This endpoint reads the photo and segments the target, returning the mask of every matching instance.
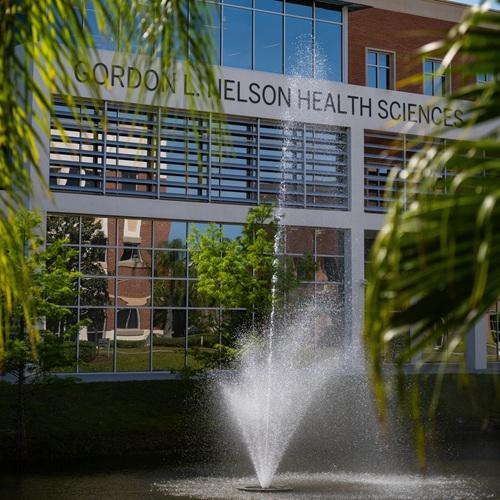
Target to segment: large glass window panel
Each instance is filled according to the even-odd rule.
[[[252,69],[252,11],[229,7],[224,7],[223,34],[224,32],[223,47],[223,65],[247,69]]]
[[[252,0],[224,0],[224,3],[227,4],[235,5],[252,8]]]
[[[154,246],[157,248],[186,248],[186,222],[163,220],[154,220]]]
[[[316,271],[315,275],[318,282],[342,282],[344,274],[343,262],[344,264],[343,258],[339,257],[325,257],[321,256],[316,258]]]
[[[62,215],[55,215],[47,217],[47,242],[50,243],[63,239],[67,239],[69,244],[78,244],[80,236],[80,217],[76,216]]]
[[[220,5],[216,4],[207,3],[206,6],[208,10],[208,15],[210,20],[210,24],[207,27],[208,32],[212,40],[213,48],[212,60],[214,64],[219,64],[220,62],[221,29],[221,9]]]
[[[110,248],[101,247],[81,246],[80,249],[80,272],[85,276],[105,276],[114,275],[115,271],[115,265],[114,260],[115,254],[115,250]],[[78,257],[75,258],[78,262]]]
[[[186,332],[186,309],[181,309],[177,310],[173,309],[153,309],[153,369],[163,371],[182,370],[185,366],[186,351],[185,346],[186,340],[185,336]]]
[[[154,306],[161,307],[185,307],[186,303],[186,281],[182,280],[174,280],[154,279],[153,286]]]
[[[340,7],[326,3],[316,2],[315,7],[315,18],[328,21],[340,23],[342,22],[342,11]]]
[[[255,70],[278,73],[282,73],[283,69],[283,16],[257,12],[255,16],[256,23],[255,34],[256,32],[255,47],[256,54],[255,57]]]
[[[285,74],[296,75],[307,77],[312,77],[312,63],[313,59],[312,40],[312,20],[287,17],[286,20],[286,46],[285,44],[286,55]]]
[[[188,303],[189,307],[217,307],[217,303],[212,297],[205,294],[198,292],[197,285],[196,281],[189,281],[189,292]]]
[[[117,371],[125,371],[129,372],[146,371],[150,370],[150,340],[151,310],[146,308],[140,308],[130,307],[117,309],[116,350],[116,367]]]
[[[219,341],[220,328],[219,327],[219,310],[190,310],[188,318],[188,343],[190,347],[201,347],[214,344]]]
[[[122,307],[143,307],[151,305],[151,280],[149,279],[123,278],[118,280],[117,286],[118,290],[117,302],[117,306]]]
[[[104,306],[113,305],[114,299],[114,286],[115,282],[114,279],[102,278],[81,278],[79,292],[81,306]]]
[[[162,251],[156,250],[154,256],[154,276],[164,278],[181,278],[186,277],[186,271],[187,253],[184,251]]]
[[[113,367],[114,347],[115,329],[114,331],[115,320],[114,315],[116,310],[109,308],[91,308],[87,309],[82,309],[80,315],[80,321],[84,320],[87,324],[79,329],[79,372],[103,372],[112,371]]]
[[[306,281],[310,282],[315,280],[315,264],[314,257],[310,255],[305,256],[288,256],[286,260],[287,264],[288,270],[293,276],[296,280],[301,281]]]
[[[288,227],[286,231],[287,249],[287,253],[304,254],[313,254],[314,250],[314,228]]]
[[[286,14],[291,15],[295,15],[305,17],[312,17],[312,2],[309,0],[286,0]]]
[[[315,77],[333,81],[342,81],[342,27],[339,25],[321,22],[316,22],[315,34],[316,40]]]
[[[78,321],[78,309],[72,308],[64,317],[52,320],[48,318],[45,327],[48,334],[44,337],[44,342],[49,343],[59,349],[60,355],[54,356],[47,360],[48,364],[44,367],[48,370],[55,372],[75,372],[77,364],[77,332],[74,331],[74,326]]]
[[[118,258],[117,265],[117,271],[119,276],[142,277],[147,277],[151,276],[152,260],[152,251],[149,249],[141,248],[136,244],[132,243],[117,249],[117,254]]]
[[[139,249],[144,248],[151,248],[152,244],[152,221],[147,219],[119,218],[117,226],[117,246],[124,247],[131,247],[135,246]],[[130,260],[128,259],[120,259],[123,260]]]
[[[242,225],[232,224],[223,224],[222,227],[224,239],[225,238],[233,240],[243,235],[243,227]]]
[[[106,24],[103,20],[98,18],[98,13],[95,9],[94,2],[91,0],[87,0],[86,5],[86,19],[87,27],[92,34],[95,46],[98,49],[105,49],[112,50],[116,48],[116,44],[113,40],[109,32],[109,28],[106,28]],[[104,29],[100,29],[101,26]]]
[[[342,256],[344,253],[344,245],[343,232],[339,230],[335,229],[326,229],[322,228],[316,230],[316,253],[323,255],[335,255]]]
[[[283,4],[284,4],[283,0],[255,0],[255,8],[265,10],[277,12],[283,12]]]

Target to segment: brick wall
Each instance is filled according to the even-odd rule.
[[[370,48],[394,52],[396,61],[396,89],[412,92],[422,93],[422,83],[403,85],[402,81],[417,74],[422,75],[422,57],[415,53],[420,47],[432,41],[442,38],[454,24],[449,22],[430,18],[372,8],[369,8],[349,13],[349,83],[360,85],[366,85],[366,47]],[[452,87],[456,88],[461,85],[461,77],[452,73]]]

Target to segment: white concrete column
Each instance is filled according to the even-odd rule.
[[[465,360],[467,371],[471,372],[481,370],[485,370],[487,367],[487,356],[486,339],[487,331],[489,327],[488,316],[483,316],[465,336]]]
[[[360,127],[352,127],[350,133],[350,202],[351,214],[350,229],[346,244],[347,268],[346,282],[347,314],[353,345],[359,345],[362,340],[364,317],[364,281],[365,277],[364,270],[364,129]]]

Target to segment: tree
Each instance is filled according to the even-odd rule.
[[[81,66],[88,71],[99,58],[93,35],[112,41],[125,60],[133,62],[135,57],[143,55],[157,58],[162,71],[168,75],[174,71],[177,60],[183,59],[186,77],[194,87],[206,87],[217,109],[219,102],[211,60],[215,49],[209,30],[211,15],[204,1],[189,2],[189,8],[185,0],[93,0],[89,2],[82,0],[24,0],[5,0],[0,7],[0,139],[0,295],[3,299],[0,303],[0,353],[4,352],[8,337],[8,323],[14,304],[21,305],[27,333],[33,344],[37,339],[37,327],[30,305],[31,274],[24,259],[23,240],[19,234],[10,230],[18,207],[23,205],[31,190],[31,170],[45,186],[38,164],[38,150],[44,136],[50,133],[47,117],[53,110],[52,94],[62,95],[70,106],[74,105],[78,90],[70,75],[68,61],[81,61]],[[91,90],[97,99],[100,95],[100,87],[90,82]],[[33,114],[33,104],[37,105],[38,113]],[[156,102],[161,102],[160,88]],[[194,99],[190,109],[195,110]]]
[[[42,328],[35,345],[27,336],[22,303],[12,303],[12,312],[8,319],[9,338],[5,350],[0,357],[0,374],[9,373],[15,377],[18,389],[17,407],[18,445],[20,460],[26,458],[27,451],[24,406],[25,402],[24,384],[29,375],[31,381],[57,368],[63,368],[73,362],[67,340],[78,331],[80,325],[74,324],[62,332],[60,328],[61,322],[72,314],[70,310],[60,304],[71,304],[77,295],[76,286],[79,272],[71,270],[71,260],[75,258],[76,251],[65,246],[68,240],[62,239],[54,241],[43,249],[44,240],[36,234],[40,224],[40,216],[22,209],[15,217],[13,229],[20,234],[29,247],[29,252],[24,255],[24,267],[30,271],[31,292],[29,299],[29,309],[34,315],[33,319],[47,325],[60,325],[56,332]]]
[[[487,10],[492,3],[485,3],[470,10],[460,24],[451,29],[446,40],[424,47],[423,51],[430,56],[445,53],[441,71],[447,71],[453,59],[454,69],[475,82],[478,74],[492,75],[487,83],[466,85],[448,99],[451,105],[457,100],[465,99],[470,101],[460,141],[448,141],[441,149],[432,144],[412,160],[404,174],[410,198],[405,200],[402,193],[391,205],[385,223],[373,247],[366,294],[366,311],[365,334],[378,407],[383,416],[386,396],[383,369],[384,355],[390,343],[407,336],[410,342],[396,356],[400,374],[405,363],[428,346],[432,346],[440,335],[449,332],[451,339],[448,355],[469,329],[500,296],[500,269],[498,257],[500,253],[500,132],[498,125],[492,130],[491,123],[500,116],[500,58],[500,13]],[[450,179],[443,179],[441,173],[445,167],[456,174]],[[480,126],[489,126],[489,132],[483,131]]]
[[[298,284],[292,264],[282,255],[275,256],[274,243],[278,228],[278,221],[273,214],[273,206],[263,205],[249,210],[243,229],[242,235],[233,240],[225,238],[221,227],[211,223],[206,232],[202,233],[195,228],[189,236],[188,242],[191,260],[195,267],[197,279],[195,290],[201,299],[206,301],[207,306],[212,305],[228,308],[244,308],[248,318],[258,323],[267,320],[273,301],[277,303],[282,302],[287,292]],[[277,291],[274,298],[272,294],[272,278],[277,273]],[[314,270],[314,261],[306,257],[304,266]]]

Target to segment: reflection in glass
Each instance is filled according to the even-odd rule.
[[[286,230],[287,250],[288,253],[313,254],[314,250],[314,228],[306,228],[289,226]]]
[[[158,248],[186,248],[186,222],[163,220],[154,220],[154,246]]]
[[[164,251],[156,250],[154,256],[154,277],[171,278],[181,278],[186,277],[186,269],[187,253],[184,251]]]
[[[343,231],[335,229],[320,228],[322,229],[316,229],[316,253],[324,255],[337,255],[342,256],[344,253],[344,246]]]
[[[185,351],[186,315],[186,309],[177,310],[167,309],[154,309],[153,314],[153,370],[182,370],[185,366]]]
[[[255,45],[255,70],[278,73],[283,73],[283,46],[282,42],[283,36],[283,20],[282,16],[256,12],[255,17],[256,26],[255,29],[256,36]]]
[[[316,257],[316,281],[320,282],[324,281],[331,282],[343,282],[343,258],[335,257],[321,257]]]
[[[315,77],[333,81],[342,81],[342,27],[339,25],[317,21],[315,27],[316,46],[315,71]]]
[[[113,304],[114,292],[114,282],[112,279],[102,278],[80,278],[80,285],[79,289],[80,293],[80,304],[84,306],[107,306]]]
[[[217,305],[216,301],[212,297],[208,297],[204,294],[199,293],[196,286],[197,285],[196,281],[189,281],[189,292],[188,305],[191,307],[216,307]]]
[[[88,309],[82,309],[80,315],[80,320],[87,324],[81,327],[79,333],[79,372],[101,372],[112,371],[113,367],[114,347],[114,309],[90,308]]]
[[[116,314],[117,322],[116,339],[117,337],[116,360],[116,365],[117,371],[145,371],[150,369],[150,334],[151,310],[140,308],[124,308],[118,309]]]
[[[153,284],[154,306],[161,307],[185,307],[186,303],[186,281],[182,280],[170,280],[156,279]]]
[[[335,5],[327,4],[329,3],[315,2],[315,18],[327,21],[335,22],[340,23],[342,22],[342,13],[341,8]]]
[[[208,34],[212,40],[214,53],[212,55],[211,60],[213,64],[220,64],[221,24],[221,7],[216,4],[206,3],[206,7],[210,18],[210,23],[207,27]]]
[[[223,65],[228,66],[248,69],[252,69],[252,11],[229,7],[224,7],[224,22],[223,27],[224,33],[223,56]]]
[[[286,56],[285,73],[291,75],[295,75],[307,77],[312,77],[312,20],[286,17]]]
[[[309,0],[286,0],[286,15],[295,15],[305,17],[312,17],[312,2]]]
[[[127,279],[118,279],[117,288],[117,307],[140,307],[149,306],[151,302],[151,279],[139,279],[129,278]]]
[[[266,10],[276,12],[283,12],[283,4],[284,4],[283,0],[255,0],[255,8],[258,9]]]
[[[225,238],[233,240],[241,236],[242,236],[243,231],[243,227],[242,225],[230,224],[223,224],[222,227],[224,239]]]
[[[67,239],[69,244],[78,244],[80,235],[80,217],[63,215],[61,216],[51,216],[47,217],[47,231],[46,236],[48,244],[62,239]]]

